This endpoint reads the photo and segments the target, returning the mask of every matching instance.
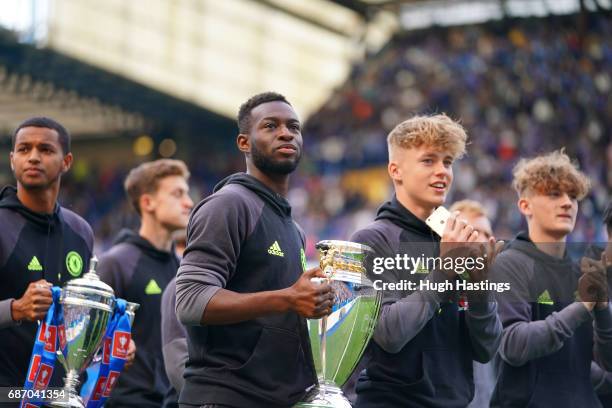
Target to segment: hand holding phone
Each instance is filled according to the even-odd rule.
[[[447,209],[442,206],[438,206],[434,211],[426,220],[425,223],[437,234],[442,237],[445,229],[446,223],[451,214]]]

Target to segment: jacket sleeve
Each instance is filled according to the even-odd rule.
[[[161,320],[162,342],[162,352],[166,374],[170,382],[179,394],[184,384],[183,375],[186,363],[188,359],[187,335],[184,326],[177,320],[175,312],[176,294],[176,281],[174,278],[167,286],[162,296],[161,303]]]
[[[592,361],[590,374],[593,387],[598,395],[612,394],[612,373],[604,370],[594,361]]]
[[[23,223],[19,217],[15,217],[9,210],[4,210],[0,212],[0,223],[3,227],[3,231],[0,235],[0,276],[10,277],[10,273],[4,268],[17,243]],[[4,299],[0,299],[0,329],[13,326],[20,323],[13,321],[11,311],[11,305],[15,298],[8,298]],[[17,298],[24,294],[12,294]]]
[[[491,360],[498,350],[502,336],[502,325],[498,315],[496,302],[489,296],[489,301],[474,303],[470,303],[466,315],[466,322],[468,327],[475,360],[481,363],[485,363]]]
[[[176,289],[176,313],[180,322],[185,325],[200,325],[203,314],[208,303],[218,290],[225,287],[236,267],[242,244],[250,231],[251,215],[247,205],[238,194],[233,192],[220,193],[209,196],[192,215],[187,229],[187,246],[177,274]]]
[[[594,357],[596,362],[603,368],[608,371],[612,371],[612,311],[609,302],[608,305],[604,310],[593,310],[594,322]]]
[[[592,318],[589,312],[580,302],[574,302],[558,312],[553,312],[543,320],[531,321],[532,307],[529,301],[529,290],[528,286],[530,270],[526,260],[513,255],[511,251],[507,251],[499,255],[495,262],[492,273],[496,282],[510,282],[511,289],[509,293],[499,297],[498,301],[500,318],[504,328],[499,351],[502,359],[512,366],[521,366],[531,360],[551,354],[559,350],[567,339],[573,336],[575,330],[582,324]]]
[[[373,335],[374,341],[384,350],[389,353],[397,353],[413,338],[417,335],[434,315],[435,311],[438,310],[441,299],[440,294],[435,291],[426,291],[420,290],[403,297],[399,291],[383,291],[383,301],[377,325]],[[382,232],[377,230],[363,229],[352,235],[351,241],[358,242],[369,246],[374,249],[375,257],[394,257],[397,250],[392,247]],[[373,280],[379,280],[381,284],[401,282],[401,277],[397,270],[385,270],[382,274],[372,276],[372,268],[369,264],[368,270]],[[435,270],[422,280],[429,280],[433,282],[442,282],[446,280],[446,276],[440,272]]]
[[[0,329],[13,326],[19,323],[14,321],[13,320],[11,310],[11,304],[16,299],[12,298],[0,300]]]

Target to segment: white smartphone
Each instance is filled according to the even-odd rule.
[[[447,209],[442,206],[438,206],[434,211],[426,220],[425,223],[435,232],[436,232],[441,238],[445,229],[446,223],[451,214]]]

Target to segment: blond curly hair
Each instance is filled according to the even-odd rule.
[[[388,135],[387,140],[390,156],[394,147],[400,147],[405,149],[423,146],[430,146],[440,151],[449,152],[454,159],[460,158],[465,154],[467,138],[466,132],[462,125],[448,117],[445,113],[428,116],[416,116],[402,122],[395,127]]]
[[[581,201],[589,192],[591,185],[590,181],[586,175],[578,169],[578,166],[572,162],[569,156],[565,154],[564,148],[547,154],[528,159],[521,159],[516,165],[513,170],[513,179],[512,186],[520,196],[532,193],[545,194],[552,191],[564,192]]]
[[[476,216],[483,216],[487,217],[487,213],[486,210],[482,204],[474,200],[465,199],[460,201],[456,202],[450,207],[449,211],[452,213],[458,211],[464,213],[472,214]]]

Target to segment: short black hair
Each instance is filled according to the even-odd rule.
[[[16,137],[20,130],[27,127],[33,127],[46,128],[54,130],[58,133],[59,138],[59,142],[65,155],[69,153],[71,148],[71,137],[67,130],[59,122],[47,117],[32,117],[22,122],[15,130],[12,137],[12,149],[15,149]]]
[[[251,111],[258,106],[265,103],[277,101],[283,102],[291,106],[292,106],[283,95],[273,92],[265,92],[253,96],[241,105],[239,109],[237,122],[239,131],[242,134],[248,134],[250,130],[251,125],[250,121],[251,117]]]
[[[608,235],[612,235],[612,199],[610,199],[603,213],[603,221],[607,228]]]

